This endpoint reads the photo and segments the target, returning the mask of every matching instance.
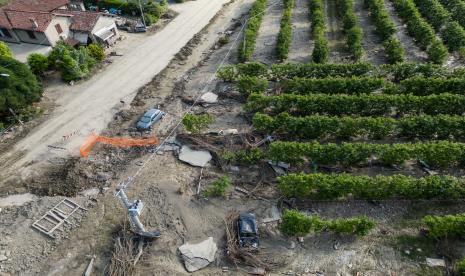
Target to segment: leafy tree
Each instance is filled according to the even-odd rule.
[[[41,84],[36,77],[26,65],[14,59],[3,56],[0,56],[0,74],[4,74],[4,76],[0,76],[0,121],[5,121],[10,114],[7,108],[12,108],[13,110],[18,111],[28,106],[32,103],[37,101],[41,98],[43,89]]]
[[[5,43],[0,41],[0,56],[8,57],[9,58],[13,58],[13,54],[11,50]]]
[[[48,58],[44,55],[37,53],[33,53],[28,56],[27,61],[30,68],[33,73],[38,76],[42,75],[48,68],[49,66],[49,62]]]
[[[397,38],[392,38],[387,40],[383,43],[384,45],[388,61],[391,64],[399,63],[404,61],[404,55],[405,53],[401,43],[400,42]]]
[[[90,56],[92,57],[99,62],[103,61],[105,58],[105,53],[103,47],[99,44],[91,44],[87,46]]]

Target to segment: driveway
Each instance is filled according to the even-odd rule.
[[[229,0],[198,0],[170,6],[180,14],[162,30],[157,33],[142,40],[140,44],[126,51],[123,56],[118,59],[103,71],[94,76],[89,80],[73,86],[62,86],[66,92],[57,103],[59,105],[53,112],[46,121],[31,131],[28,136],[19,141],[12,149],[3,156],[1,172],[16,172],[20,169],[24,168],[26,164],[46,162],[49,157],[64,157],[79,154],[79,146],[91,132],[98,133],[104,129],[118,110],[122,105],[121,101],[128,103],[132,101],[139,88],[150,82],[152,78],[165,68],[177,52],[197,33],[201,31]],[[66,148],[66,151],[56,151],[47,146],[60,143],[60,147]],[[63,141],[63,137],[69,134],[70,138]],[[18,159],[19,152],[22,153]]]

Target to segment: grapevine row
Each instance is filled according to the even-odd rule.
[[[229,65],[221,68],[218,73],[218,77],[226,81],[234,81],[243,76],[263,77],[272,80],[292,79],[296,77],[305,78],[342,77],[369,76],[376,76],[389,78],[396,82],[416,76],[429,77],[465,77],[465,70],[460,68],[451,71],[441,66],[428,63],[424,64],[414,63],[402,63],[390,65],[385,65],[377,67],[367,63],[326,64],[310,63],[306,64],[300,63],[274,64],[271,68],[261,63],[253,62],[243,63],[235,65]]]
[[[418,46],[424,50],[427,50],[428,58],[434,63],[438,64],[442,64],[447,56],[447,48],[443,45],[441,41],[436,38],[433,28],[428,24],[424,18],[422,18],[417,8],[412,0],[393,0],[394,7],[401,18],[403,19],[407,26],[407,29],[410,35],[413,36]]]
[[[399,165],[409,160],[422,160],[431,165],[444,168],[465,163],[465,144],[445,141],[418,143],[390,144],[348,143],[336,144],[330,143],[326,144],[322,144],[315,142],[304,143],[294,142],[284,142],[278,141],[270,144],[267,154],[269,158],[275,161],[281,161],[294,164],[303,162],[304,158],[309,160],[318,164],[338,164],[346,166],[361,164],[365,164],[370,160],[378,159],[383,165]]]
[[[464,2],[460,0],[440,0],[441,4],[451,13],[452,18],[458,22],[464,29],[465,27],[465,2]]]
[[[317,173],[313,174],[289,174],[278,178],[278,189],[286,198],[319,199],[338,199],[352,197],[358,199],[372,200],[393,199],[391,198],[412,200],[423,199],[428,199],[456,200],[465,198],[465,179],[448,176],[428,176],[421,178],[417,178],[401,175],[385,176],[379,175],[374,177],[364,176],[356,176],[345,174],[324,174]]]
[[[285,81],[284,86],[284,91],[287,93],[309,94],[316,93],[339,94],[353,94],[370,93],[385,87],[387,83],[383,78],[371,77],[352,77],[348,78],[338,77],[329,77],[321,79],[307,78],[294,78],[294,79]]]
[[[462,238],[465,234],[465,214],[456,214],[458,215],[434,216],[428,216],[424,217],[423,222],[427,226],[428,230],[428,235],[435,238],[448,238],[446,237],[455,238]]]
[[[336,0],[337,9],[338,15],[342,20],[343,24],[343,28],[346,35],[348,49],[357,61],[362,57],[363,51],[362,44],[363,32],[358,23],[354,11],[354,5],[353,0]]]
[[[370,139],[382,139],[388,137],[399,137],[413,139],[417,138],[422,139],[460,139],[465,136],[465,117],[461,116],[451,116],[447,115],[431,116],[426,115],[405,117],[397,120],[392,118],[380,117],[335,117],[321,116],[317,115],[304,117],[295,117],[291,116],[287,113],[282,113],[276,116],[271,116],[259,113],[256,113],[253,118],[253,126],[257,129],[269,133],[276,133],[291,137],[307,139],[323,139],[327,138],[346,139],[361,137],[366,137]]]
[[[266,9],[267,0],[256,0],[251,9],[249,13],[249,17],[246,28],[245,27],[243,42],[238,44],[239,50],[239,60],[242,62],[248,61],[252,56],[255,46],[256,40],[258,35],[259,29],[263,19],[265,9]]]
[[[336,116],[347,115],[370,116],[378,116],[401,115],[409,114],[416,115],[423,114],[434,115],[441,114],[460,115],[465,112],[465,97],[460,95],[446,94],[424,96],[402,95],[326,95],[319,94],[313,95],[305,95],[285,94],[277,96],[267,96],[260,94],[253,94],[249,96],[245,109],[251,112],[266,112],[270,114],[277,114],[283,112],[288,112],[292,114],[301,116],[319,114],[323,114]]]
[[[451,16],[448,11],[444,8],[438,0],[414,0],[419,9],[422,14],[441,35],[444,42],[448,47],[450,51],[456,51],[465,46],[465,30],[457,22],[452,20]]]
[[[292,12],[294,5],[294,0],[283,0],[284,9],[280,25],[280,31],[278,35],[277,44],[277,55],[279,60],[284,60],[288,57],[290,45],[292,41],[292,29],[291,22]]]
[[[369,233],[375,226],[375,222],[372,220],[364,216],[349,218],[345,218],[330,220],[324,220],[315,215],[312,216],[308,216],[295,210],[285,210],[282,217],[282,221],[280,228],[283,233],[290,236],[303,236],[312,232],[333,231],[337,233],[350,234],[354,234],[358,236],[363,236]]]
[[[329,50],[328,42],[325,36],[325,22],[324,11],[323,0],[309,0],[310,11],[310,15],[313,40],[314,40],[314,48],[312,54],[312,58],[313,62],[318,63],[324,63],[328,60]]]
[[[365,7],[369,9],[371,17],[376,27],[376,32],[383,42],[383,44],[387,56],[388,62],[392,64],[402,62],[404,59],[404,50],[400,42],[394,35],[396,30],[395,26],[388,13],[384,6],[384,0],[365,0],[364,3]]]

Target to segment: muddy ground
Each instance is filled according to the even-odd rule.
[[[262,240],[262,250],[280,261],[280,265],[272,270],[271,274],[306,275],[424,275],[428,273],[441,273],[442,269],[431,269],[424,265],[426,256],[452,259],[463,254],[464,242],[458,242],[454,246],[425,239],[421,234],[419,220],[426,214],[456,213],[465,211],[464,204],[441,202],[381,201],[328,201],[282,202],[276,193],[274,172],[265,164],[229,169],[215,166],[215,162],[203,170],[181,163],[173,152],[154,154],[151,148],[120,149],[98,145],[88,159],[63,160],[51,165],[45,175],[38,175],[22,189],[37,194],[13,204],[3,197],[0,201],[0,255],[5,255],[8,259],[0,262],[0,273],[7,275],[82,275],[91,257],[96,256],[94,268],[95,275],[102,275],[107,269],[113,248],[115,235],[125,222],[126,216],[121,204],[114,196],[115,188],[119,182],[130,176],[138,175],[126,190],[129,198],[140,198],[146,205],[141,219],[148,230],[161,230],[162,237],[147,245],[136,269],[136,275],[187,275],[177,249],[184,242],[194,243],[211,236],[219,246],[214,264],[201,271],[198,275],[215,275],[222,273],[229,275],[245,274],[242,269],[229,262],[226,256],[224,219],[229,210],[253,211],[260,220],[278,218],[283,207],[296,207],[310,214],[317,214],[325,218],[333,218],[366,215],[378,221],[376,229],[366,237],[357,238],[325,233],[308,235],[302,242],[281,235],[276,223],[259,224]],[[163,141],[177,124],[194,99],[202,92],[213,92],[220,95],[218,104],[198,105],[193,108],[194,113],[209,113],[216,119],[207,131],[235,128],[241,133],[250,133],[250,117],[242,111],[243,101],[230,97],[237,94],[234,87],[216,80],[205,86],[232,47],[232,55],[225,60],[226,64],[237,62],[233,44],[253,0],[237,0],[225,8],[205,30],[194,38],[177,56],[175,60],[149,84],[140,90],[133,102],[116,111],[113,121],[103,134],[117,136],[146,137],[155,135]],[[30,228],[31,223],[60,201],[65,195],[89,210],[77,213],[73,226],[64,229],[55,240],[50,240]],[[141,133],[134,130],[135,122],[146,108],[158,106],[168,114],[150,133]],[[225,198],[203,198],[202,192],[211,182],[223,175],[228,175],[233,183]],[[274,56],[268,47],[258,47],[257,55],[266,58],[261,61],[272,62]],[[272,41],[277,32],[275,27],[261,30],[262,40]],[[331,15],[331,32],[335,42],[338,38],[338,24]],[[332,60],[344,60],[346,54],[332,49]],[[229,42],[222,46],[217,45],[218,37],[229,36]],[[226,145],[233,144],[232,138],[219,138]],[[254,193],[250,196],[238,191],[236,186]],[[185,132],[181,127],[177,131],[179,137]],[[263,21],[274,21],[277,16]],[[199,184],[201,192],[197,195]],[[254,138],[243,134],[248,139]]]

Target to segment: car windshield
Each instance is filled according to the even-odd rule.
[[[241,234],[242,237],[255,237],[256,236],[255,233],[243,232]]]
[[[145,116],[141,118],[140,121],[144,123],[149,123],[151,121],[150,118],[151,117],[147,117]]]

